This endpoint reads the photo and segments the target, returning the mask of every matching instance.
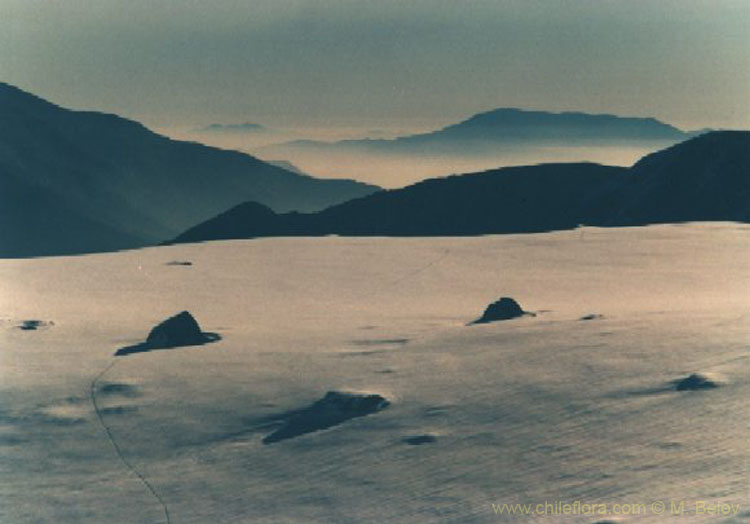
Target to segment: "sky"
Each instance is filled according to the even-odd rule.
[[[713,127],[750,129],[750,0],[357,0],[211,0],[0,0],[0,79],[67,107],[113,112],[158,127],[205,125],[209,123],[257,122],[272,127],[356,127],[373,129],[438,127],[499,106],[559,111],[573,110],[634,116],[652,116],[686,129]]]

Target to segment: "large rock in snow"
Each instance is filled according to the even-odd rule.
[[[202,332],[197,322],[188,311],[183,311],[178,314],[167,319],[156,326],[151,330],[145,342],[137,345],[125,347],[117,351],[115,355],[126,355],[131,353],[142,352],[158,349],[165,349],[183,346],[199,345],[218,340],[220,338],[218,334]]]
[[[191,314],[187,311],[183,311],[178,314],[160,323],[151,330],[147,338],[146,344],[153,348],[166,348],[180,346],[203,344],[206,340],[197,322]]]
[[[350,419],[372,414],[385,408],[391,403],[379,394],[362,394],[333,391],[329,391],[324,397],[305,408],[296,411],[290,412],[285,424],[280,428],[263,439],[263,444],[269,444],[296,437],[308,433],[328,428],[342,423]]]
[[[513,319],[527,314],[513,298],[507,297],[502,297],[497,301],[489,305],[482,316],[471,324],[478,324]]]
[[[712,389],[718,387],[717,382],[702,374],[694,373],[685,378],[675,382],[676,391],[686,391],[695,390]]]

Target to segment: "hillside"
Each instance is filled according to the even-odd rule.
[[[619,211],[610,219],[613,224],[641,224],[671,222],[726,220],[750,223],[750,131],[717,131],[706,134],[644,157],[630,169],[631,177],[627,189],[621,197]]]
[[[580,224],[617,226],[696,221],[750,221],[750,132],[712,132],[643,158],[630,169],[592,164],[551,164],[506,168],[480,173],[427,180],[402,189],[382,191],[311,214],[276,214],[255,204],[245,204],[188,230],[174,239],[175,243],[218,239],[289,235],[434,236],[537,232],[570,229]]]
[[[189,230],[174,239],[175,243],[216,239],[287,235],[322,235],[331,234],[373,236],[438,236],[520,232],[535,232],[573,228],[582,221],[584,203],[596,196],[598,192],[624,176],[625,168],[585,164],[549,164],[537,166],[514,167],[474,174],[427,180],[402,189],[383,191],[335,206],[315,214],[296,213],[277,215],[253,203],[243,204]]]
[[[319,180],[272,166],[246,154],[209,147],[196,143],[175,141],[152,132],[139,123],[113,115],[64,109],[7,84],[0,83],[0,182],[5,189],[0,197],[4,221],[0,246],[0,257],[79,253],[140,246],[176,234],[191,225],[245,200],[259,201],[279,212],[295,210],[313,211],[372,192],[376,187],[348,180]],[[34,195],[20,202],[18,194]]]

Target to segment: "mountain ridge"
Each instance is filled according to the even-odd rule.
[[[342,203],[313,214],[275,214],[270,210],[246,203],[187,230],[167,243],[272,236],[317,236],[333,234],[352,236],[448,236],[540,232],[571,229],[583,224],[595,226],[628,226],[691,221],[727,221],[750,222],[750,131],[718,131],[699,136],[647,156],[630,168],[607,166],[590,163],[556,164],[510,167],[476,173],[425,180],[401,189],[381,191]]]
[[[123,239],[120,249],[144,246],[178,233],[196,222],[207,219],[230,206],[246,200],[258,200],[281,212],[294,210],[313,211],[377,190],[377,186],[341,179],[317,179],[273,166],[245,153],[171,139],[150,130],[141,123],[115,115],[91,111],[69,110],[6,83],[0,83],[0,178],[11,191],[0,195],[0,205],[15,212],[6,211],[3,237],[0,241],[0,256],[6,257],[80,253],[112,250],[112,242],[102,242],[101,234],[92,235],[88,246],[73,224],[88,224],[83,230],[114,231],[112,238]],[[47,215],[70,218],[71,229],[59,231],[54,237],[39,225]],[[11,192],[39,195],[26,206],[10,205]]]
[[[342,140],[334,142],[323,142],[312,140],[298,140],[279,144],[274,147],[293,147],[335,149],[354,149],[363,148],[368,150],[402,152],[440,146],[447,152],[451,151],[448,142],[457,141],[459,146],[466,147],[466,142],[473,142],[479,145],[503,143],[547,142],[572,145],[582,141],[595,143],[637,141],[676,141],[687,138],[690,134],[652,117],[626,117],[610,114],[595,114],[576,111],[555,112],[505,107],[475,114],[464,120],[430,132],[402,136],[391,139],[376,139]]]

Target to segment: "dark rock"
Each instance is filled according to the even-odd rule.
[[[153,348],[164,348],[205,343],[205,339],[196,320],[192,316],[189,312],[184,311],[176,315],[167,319],[152,329],[147,338],[146,343]]]
[[[219,335],[212,333],[206,333],[202,332],[197,322],[188,311],[183,311],[159,324],[151,330],[145,342],[134,346],[122,348],[114,354],[118,356],[134,353],[150,351],[156,349],[167,349],[176,347],[200,345],[221,339]]]
[[[687,391],[718,388],[718,385],[715,381],[704,375],[694,373],[685,378],[675,382],[676,390],[679,391]]]
[[[375,413],[385,408],[390,404],[388,400],[378,394],[358,394],[334,391],[330,391],[325,396],[308,407],[288,413],[286,417],[286,423],[280,428],[263,439],[263,444],[270,444],[327,428],[340,424],[350,419]]]
[[[192,262],[188,261],[185,261],[176,260],[168,262],[167,261],[166,265],[171,266],[192,266]]]
[[[603,315],[591,313],[583,316],[578,320],[582,321],[586,321],[604,319]]]
[[[29,331],[36,330],[40,328],[48,327],[54,325],[53,321],[48,322],[40,320],[23,320],[21,325],[17,326],[20,330]]]
[[[421,445],[429,443],[433,443],[437,441],[437,439],[434,435],[425,434],[423,435],[418,435],[404,438],[404,442],[411,445]]]
[[[371,339],[351,340],[352,344],[359,346],[363,346],[367,347],[369,346],[392,345],[404,345],[410,342],[410,338],[395,338],[391,339]]]
[[[478,324],[512,319],[520,317],[527,314],[514,299],[507,297],[502,297],[502,298],[488,306],[481,318],[473,322],[473,324]]]

